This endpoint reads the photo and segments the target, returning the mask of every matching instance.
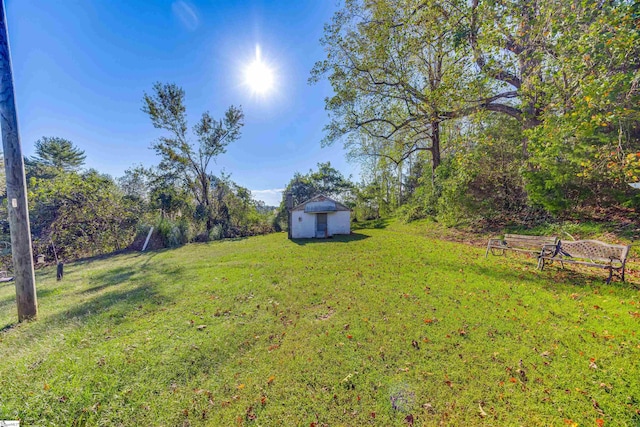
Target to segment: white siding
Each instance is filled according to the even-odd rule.
[[[292,238],[311,238],[315,237],[316,218],[314,214],[308,214],[301,210],[292,212]]]
[[[339,211],[328,214],[328,235],[345,234],[350,234],[350,211]]]
[[[308,214],[301,210],[296,210],[292,212],[292,238],[312,238],[316,237],[316,214]],[[345,234],[350,234],[350,211],[338,211],[328,213],[327,216],[328,235]]]

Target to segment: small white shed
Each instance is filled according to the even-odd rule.
[[[338,202],[323,195],[319,195],[302,203],[291,210],[291,238],[324,238],[339,234],[350,234],[350,209]]]

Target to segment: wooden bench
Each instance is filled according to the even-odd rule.
[[[504,239],[489,239],[485,256],[486,259],[490,251],[494,255],[504,255],[506,250],[511,250],[515,251],[532,253],[538,255],[545,245],[554,245],[558,242],[558,238],[554,236],[539,236],[510,234],[505,234]]]
[[[610,244],[595,240],[580,240],[576,241],[560,241],[555,244],[545,245],[542,249],[538,258],[538,268],[542,271],[547,262],[559,261],[564,269],[564,263],[570,263],[605,269],[609,271],[609,275],[606,282],[608,284],[611,280],[615,271],[622,281],[625,282],[625,266],[630,246]]]

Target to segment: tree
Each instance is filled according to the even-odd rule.
[[[53,178],[32,178],[29,191],[30,215],[33,224],[34,244],[41,253],[48,253],[52,240],[55,244],[60,258],[70,259],[108,253],[127,247],[135,237],[136,225],[142,212],[138,204],[129,199],[124,198],[112,179],[93,170],[89,170],[81,174],[74,172],[61,172]]]
[[[480,84],[467,51],[459,41],[459,26],[464,17],[460,12],[464,7],[461,1],[448,2],[446,6],[432,1],[404,0],[369,1],[351,0],[335,15],[331,24],[326,26],[323,43],[328,53],[327,59],[316,63],[310,81],[315,82],[326,75],[334,90],[334,96],[326,99],[326,109],[330,111],[332,120],[326,128],[325,145],[344,138],[351,157],[383,157],[393,162],[400,169],[404,161],[420,150],[431,152],[433,171],[441,162],[442,122],[460,117],[469,105],[485,105],[488,109],[498,98],[473,100],[479,91]]]
[[[72,142],[66,139],[57,137],[43,137],[35,142],[36,156],[30,159],[31,163],[40,166],[51,168],[57,171],[77,171],[84,163],[86,156],[83,151],[74,146]]]
[[[295,206],[313,197],[321,194],[338,200],[348,205],[353,204],[355,185],[348,179],[343,176],[341,172],[332,167],[330,162],[316,164],[318,167],[317,171],[311,170],[305,175],[297,172],[285,188],[285,193],[290,192],[293,198],[293,205]],[[275,222],[279,223],[285,223],[287,210],[283,199],[280,206]]]
[[[293,178],[287,185],[285,191],[292,193],[294,205],[299,204],[317,195],[322,194],[329,197],[344,201],[354,187],[353,183],[343,176],[341,172],[332,167],[330,162],[316,164],[319,169],[315,171],[311,170],[305,175],[296,172]]]
[[[149,200],[150,178],[152,175],[152,171],[140,165],[126,169],[123,176],[117,179],[117,183],[119,187],[123,192],[126,197],[141,203],[147,203]]]
[[[640,199],[627,184],[633,176],[634,160],[640,150],[640,38],[640,3],[611,1],[600,3],[596,6],[568,16],[562,29],[563,36],[556,41],[554,48],[557,58],[548,69],[547,78],[540,84],[549,101],[540,112],[541,125],[527,131],[529,142],[532,168],[527,173],[527,189],[532,200],[558,215],[585,215],[577,208],[606,208],[620,204],[630,208],[640,206]]]
[[[185,92],[175,84],[163,84],[158,82],[154,85],[152,94],[144,94],[142,111],[148,114],[154,127],[165,130],[169,134],[159,138],[152,146],[161,158],[159,168],[164,171],[174,173],[181,177],[185,185],[192,193],[200,210],[205,212],[207,234],[214,226],[215,214],[212,209],[211,176],[208,170],[211,161],[226,151],[227,145],[240,137],[240,131],[243,125],[244,115],[240,107],[230,106],[221,120],[215,120],[208,112],[204,112],[192,130],[194,136],[198,143],[197,147],[194,146],[189,135],[184,100]]]
[[[517,125],[506,142],[520,145],[525,183],[532,202],[556,211],[573,207],[578,203],[599,203],[606,199],[633,204],[623,178],[634,176],[639,140],[638,90],[640,79],[640,4],[628,1],[582,2],[516,0],[512,1],[348,0],[325,28],[323,43],[327,52],[326,59],[317,63],[312,72],[311,82],[326,76],[334,89],[334,95],[325,101],[332,120],[326,128],[325,145],[342,139],[353,158],[378,157],[383,170],[394,164],[398,178],[398,201],[405,200],[402,184],[407,162],[419,151],[430,151],[434,173],[439,166],[447,134],[460,128],[465,132],[469,121],[484,121],[483,113],[497,113],[515,119]]]

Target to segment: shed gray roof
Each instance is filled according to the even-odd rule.
[[[332,199],[322,195],[319,195],[308,200],[291,209],[295,211],[304,210],[305,213],[320,213],[340,211],[350,211],[350,209],[338,202]]]
[[[307,203],[304,207],[304,212],[307,213],[332,212],[337,211],[337,207],[335,202],[331,200],[324,200],[322,201],[314,201]]]

